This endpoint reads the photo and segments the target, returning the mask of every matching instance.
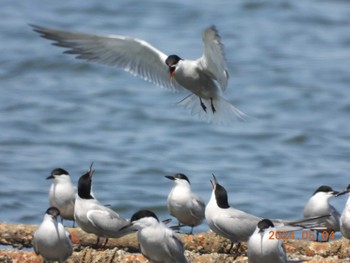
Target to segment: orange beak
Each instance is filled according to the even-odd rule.
[[[169,70],[170,76],[170,80],[172,80],[174,78],[175,70],[177,68],[173,67],[170,67]]]

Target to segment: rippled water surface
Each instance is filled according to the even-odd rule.
[[[96,171],[93,182],[95,195],[106,204],[110,204],[125,217],[129,217],[140,208],[152,209],[163,219],[167,218],[166,198],[173,184],[163,176],[181,172],[191,179],[193,189],[208,202],[211,192],[211,173],[215,174],[228,191],[231,205],[260,216],[274,218],[290,218],[301,217],[304,204],[318,186],[325,184],[339,190],[350,184],[350,33],[350,3],[344,0],[326,1],[183,1],[101,1],[93,0],[64,3],[57,1],[14,1],[4,0],[0,12],[1,19],[0,94],[0,220],[15,223],[39,223],[48,205],[47,195],[50,182],[45,179],[53,168],[62,167],[69,171],[75,184],[93,160]],[[230,73],[230,80],[226,95],[229,101],[253,118],[247,122],[237,122],[232,126],[214,126],[197,120],[176,104],[187,93],[172,93],[115,68],[110,68],[74,59],[33,32],[28,23],[87,33],[131,35],[148,41],[166,53],[192,59],[199,57],[202,51],[201,32],[207,26],[215,24],[219,30],[224,44]],[[343,207],[346,197],[331,201],[340,211]],[[195,231],[204,231],[209,228],[204,224]]]

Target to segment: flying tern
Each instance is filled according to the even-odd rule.
[[[178,103],[191,111],[191,113],[208,122],[228,124],[239,118],[243,119],[246,115],[240,111],[226,100],[223,97],[228,85],[229,74],[225,59],[224,48],[217,30],[215,26],[210,26],[204,30],[202,36],[204,47],[203,55],[199,58],[195,60],[190,60],[184,59],[177,55],[167,55],[144,40],[128,36],[118,35],[109,35],[103,36],[90,34],[71,32],[43,27],[35,25],[31,25],[34,31],[38,32],[42,37],[54,41],[54,45],[69,49],[65,53],[75,55],[77,58],[110,66],[115,66],[156,84],[174,90],[186,90],[191,92],[191,94]]]

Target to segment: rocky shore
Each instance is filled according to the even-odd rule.
[[[138,251],[136,236],[133,234],[117,239],[110,239],[104,249],[96,245],[96,236],[84,232],[79,228],[67,228],[71,234],[74,247],[74,252],[67,262],[69,263],[98,262],[109,263],[121,262],[125,263],[129,262],[136,263],[148,262]],[[219,263],[234,262],[241,263],[248,262],[246,253],[247,249],[246,244],[242,244],[239,249],[234,249],[228,254],[228,249],[230,245],[229,241],[211,232],[189,235],[180,235],[186,249],[186,257],[193,263],[209,263],[221,262]],[[289,240],[285,241],[286,249],[290,258],[302,259],[310,263],[329,263],[350,262],[350,240],[344,239],[334,240],[327,242],[315,242],[299,240]],[[0,250],[0,262],[37,263],[41,262],[41,258],[29,249],[22,248],[32,248],[32,235],[37,226],[35,225],[20,225],[0,223],[0,244],[6,246]]]

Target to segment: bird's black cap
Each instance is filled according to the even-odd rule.
[[[132,222],[138,220],[142,218],[148,217],[152,217],[156,219],[159,223],[159,220],[155,213],[149,210],[139,210],[138,212],[134,213],[130,220]]]
[[[57,169],[53,169],[51,172],[50,176],[45,179],[53,179],[55,175],[56,176],[57,175],[58,176],[63,174],[68,175],[70,174],[64,169],[62,168],[55,168]]]
[[[181,60],[182,60],[179,56],[175,55],[170,55],[170,57],[169,55],[165,61],[166,65],[169,67],[171,67],[175,65]]]
[[[338,192],[333,190],[330,186],[323,185],[318,188],[316,190],[313,194],[314,195],[319,192],[322,192],[327,193],[332,192],[333,194],[337,194]]]
[[[186,180],[190,185],[190,182],[187,176],[186,175],[181,173],[178,173],[173,176],[164,176],[167,178],[171,180],[175,180],[176,178]]]
[[[262,232],[262,231],[271,227],[274,227],[274,225],[271,220],[267,219],[262,219],[264,220],[259,221],[257,225],[257,227],[261,230],[258,232]]]
[[[47,209],[46,214],[48,214],[54,217],[56,217],[60,215],[60,213],[59,209],[58,209],[55,207],[51,207]]]

